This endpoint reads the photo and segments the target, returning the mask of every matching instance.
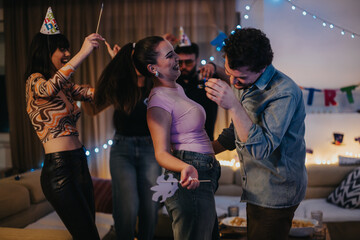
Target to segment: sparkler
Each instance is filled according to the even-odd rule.
[[[98,32],[99,26],[102,14],[103,10],[103,5],[105,4],[102,3],[100,12],[98,21],[96,31],[96,35]]]

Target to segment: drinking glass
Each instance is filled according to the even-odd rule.
[[[323,212],[319,210],[316,210],[311,212],[311,218],[317,220],[318,224],[314,227],[313,239],[316,240],[325,240],[326,238],[326,234],[325,229],[323,226]]]
[[[314,219],[318,221],[318,222],[317,226],[320,227],[322,227],[323,217],[323,212],[319,210],[315,210],[317,211],[311,211],[311,219]]]
[[[239,207],[234,205],[230,206],[228,208],[228,217],[235,217],[239,216]]]

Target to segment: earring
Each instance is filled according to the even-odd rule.
[[[158,77],[159,75],[158,71],[155,72],[155,77]]]

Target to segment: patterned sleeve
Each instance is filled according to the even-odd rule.
[[[28,80],[30,85],[29,87],[30,87],[35,96],[40,97],[48,97],[57,95],[58,93],[68,81],[75,69],[69,64],[66,64],[66,65],[57,71],[53,77],[47,80],[45,79],[43,75],[39,73],[35,73],[31,75],[30,76]]]
[[[91,87],[79,85],[77,84],[71,83],[71,85],[69,89],[73,99],[77,101],[83,101],[92,102],[94,98],[94,93],[95,89]]]

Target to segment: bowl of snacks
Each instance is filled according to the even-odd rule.
[[[312,219],[300,218],[294,218],[292,222],[292,226],[290,230],[289,235],[296,237],[304,237],[313,234],[314,230],[314,228],[317,224],[318,223],[317,220]]]
[[[239,217],[229,217],[222,219],[221,223],[225,225],[226,226],[236,228],[241,231],[246,231],[247,224],[246,219],[247,218]]]

